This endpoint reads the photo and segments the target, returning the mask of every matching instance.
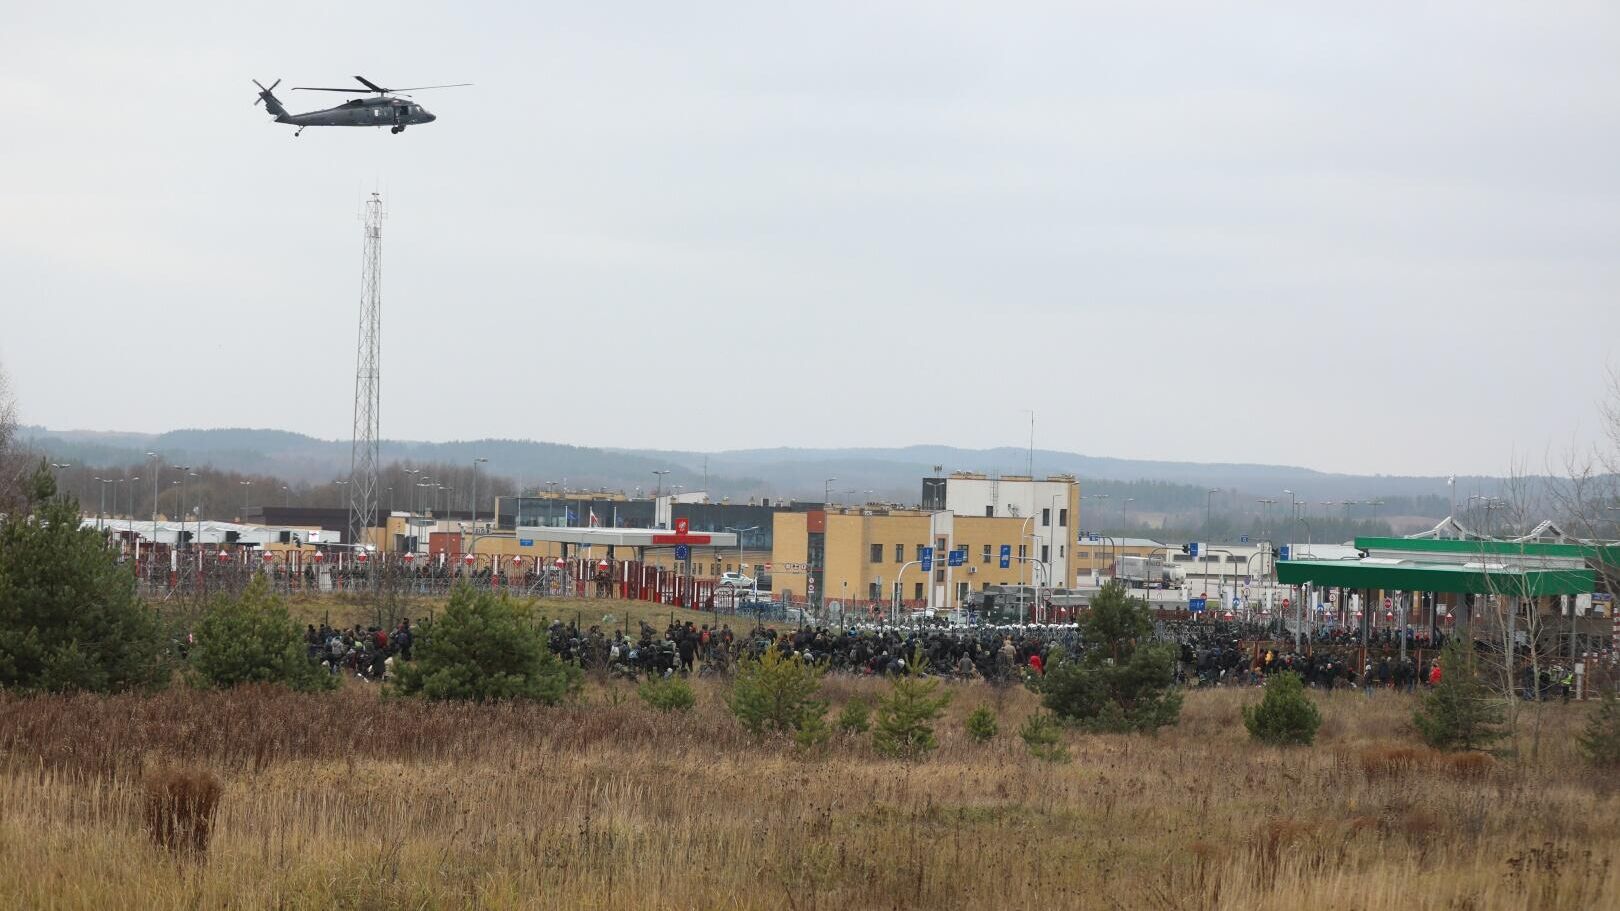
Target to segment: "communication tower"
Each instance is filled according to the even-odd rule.
[[[384,210],[380,195],[374,191],[365,204],[362,280],[353,420],[351,471],[348,487],[350,492],[349,543],[362,546],[378,507],[377,479],[380,451],[380,318],[381,292],[381,232]]]

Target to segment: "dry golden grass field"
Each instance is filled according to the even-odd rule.
[[[699,681],[697,706],[688,716],[652,713],[628,690],[589,686],[582,701],[565,707],[424,705],[380,696],[356,680],[337,694],[299,695],[268,687],[216,694],[176,689],[152,697],[0,697],[0,908],[246,908],[941,909],[1016,908],[1231,909],[1235,911],[1620,909],[1620,796],[1578,763],[1572,742],[1583,708],[1547,706],[1539,755],[1514,762],[1443,757],[1419,748],[1407,727],[1411,696],[1316,695],[1327,717],[1316,747],[1290,750],[1252,747],[1238,718],[1258,691],[1192,692],[1179,726],[1156,737],[1066,735],[1074,762],[1055,765],[1029,758],[1014,729],[1036,704],[1031,693],[959,684],[931,758],[914,765],[878,758],[866,737],[836,735],[819,753],[803,754],[787,741],[751,742],[725,710],[722,687]],[[213,772],[223,785],[209,849],[174,853],[155,846],[144,828],[142,776],[160,769]],[[997,708],[1002,734],[980,746],[962,732],[963,716],[984,702]],[[876,682],[829,678],[824,689],[833,704],[883,688]]]

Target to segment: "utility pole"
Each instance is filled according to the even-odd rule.
[[[377,474],[380,452],[380,355],[381,247],[382,225],[385,216],[381,196],[374,191],[365,204],[362,281],[356,367],[349,494],[351,544],[364,545],[364,538],[377,509]]]

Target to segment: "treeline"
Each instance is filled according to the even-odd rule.
[[[108,465],[71,464],[53,470],[60,491],[79,500],[87,513],[148,519],[155,512],[172,520],[182,516],[224,521],[240,520],[246,507],[273,506],[348,507],[349,495],[345,476],[320,484],[287,481],[273,475],[223,470],[204,465],[181,468],[157,459],[139,463]],[[394,463],[385,464],[378,476],[378,503],[383,510],[430,510],[471,511],[474,489],[472,465]],[[477,501],[479,513],[492,513],[496,497],[517,494],[513,479],[490,472],[481,466],[477,473]]]

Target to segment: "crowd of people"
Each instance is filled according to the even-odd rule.
[[[414,636],[410,621],[407,617],[391,630],[375,626],[363,629],[358,623],[351,628],[333,628],[324,623],[318,628],[313,624],[308,625],[304,636],[307,656],[311,662],[319,664],[333,675],[351,673],[361,678],[381,681],[389,675],[395,659],[411,661]]]
[[[651,676],[728,674],[742,660],[756,658],[771,648],[834,673],[879,676],[905,674],[920,660],[927,674],[1010,683],[1028,675],[1042,675],[1058,651],[1073,657],[1088,647],[1079,628],[1071,625],[907,628],[808,626],[780,629],[760,623],[740,632],[723,619],[716,623],[672,622],[662,631],[642,621],[633,636],[626,630],[554,621],[545,632],[549,650],[564,661],[629,679]],[[1311,687],[1410,690],[1440,681],[1434,650],[1424,650],[1422,660],[1386,651],[1400,642],[1392,636],[1372,644],[1381,648],[1365,652],[1349,643],[1321,640],[1300,652],[1270,638],[1272,632],[1262,625],[1237,622],[1158,623],[1153,638],[1178,646],[1177,680],[1187,686],[1257,686],[1278,672],[1293,671]],[[335,675],[349,673],[370,681],[391,677],[395,661],[411,661],[415,634],[409,618],[390,629],[375,626],[342,628],[309,624],[304,637],[309,660]],[[1564,684],[1562,672],[1554,667],[1526,680],[1526,690],[1538,689],[1544,696]]]
[[[622,630],[557,622],[548,631],[549,648],[562,659],[624,677],[725,674],[740,661],[773,649],[836,673],[883,676],[906,673],[919,658],[926,662],[926,673],[963,679],[1014,680],[1028,674],[1042,674],[1058,650],[1072,657],[1088,647],[1078,627],[1065,625],[950,628],[839,627],[809,626],[779,630],[763,624],[738,632],[727,621],[714,624],[672,623],[661,631],[643,621],[634,635]],[[1178,680],[1189,686],[1260,685],[1268,676],[1283,671],[1298,672],[1309,686],[1408,689],[1439,680],[1431,651],[1420,664],[1413,657],[1369,651],[1363,664],[1359,648],[1321,643],[1299,653],[1271,641],[1263,625],[1228,623],[1160,623],[1154,637],[1179,646]],[[1390,649],[1399,642],[1392,638],[1374,644]]]

